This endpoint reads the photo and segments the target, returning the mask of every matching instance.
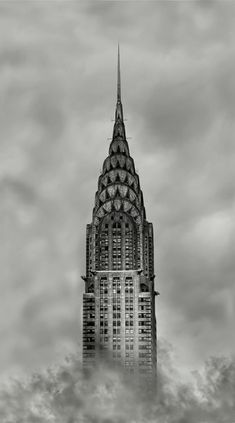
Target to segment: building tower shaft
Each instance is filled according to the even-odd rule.
[[[87,224],[86,245],[86,274],[83,278],[85,282],[85,292],[83,296],[83,361],[85,366],[95,362],[106,353],[113,359],[121,363],[131,371],[136,371],[154,375],[156,370],[156,330],[155,307],[153,226],[146,219],[143,196],[133,160],[130,154],[126,137],[121,96],[120,56],[118,47],[117,86],[117,98],[113,134],[109,149],[109,153],[103,164],[102,172],[98,180],[98,189],[95,195],[95,203],[91,224]]]

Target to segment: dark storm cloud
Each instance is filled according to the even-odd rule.
[[[235,14],[234,4],[230,2],[99,2],[26,2],[1,2],[0,7],[0,62],[1,140],[0,145],[1,233],[3,237],[0,254],[1,260],[1,342],[6,348],[0,352],[1,370],[24,369],[47,363],[80,343],[80,310],[83,285],[79,278],[85,267],[85,226],[90,220],[99,171],[107,154],[114,110],[116,79],[116,41],[121,42],[122,92],[130,149],[140,175],[149,220],[153,221],[155,230],[157,288],[161,293],[158,303],[159,333],[167,337],[177,346],[179,367],[196,365],[209,354],[234,351],[234,340],[231,335],[234,318],[234,249],[235,241],[234,214],[234,104],[235,100],[234,71],[235,58],[233,49]]]

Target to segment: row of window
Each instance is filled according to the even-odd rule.
[[[108,283],[107,277],[106,276],[102,276],[100,279],[100,285],[107,285]],[[133,285],[133,280],[131,276],[128,276],[125,278],[125,282],[129,285]],[[116,277],[113,277],[113,279],[112,283],[115,284],[120,284],[120,278],[118,276],[114,276]],[[143,297],[141,298],[148,299],[147,297]],[[87,299],[90,300],[90,298]]]
[[[151,313],[150,312],[146,312],[144,313],[139,313],[138,316],[140,318],[145,318],[149,319],[151,317]]]
[[[86,335],[95,334],[95,329],[94,328],[90,328],[88,329],[87,327],[85,331],[85,327],[83,331],[84,335],[88,334]]]
[[[132,329],[128,329],[126,328],[125,330],[125,334],[133,334],[134,332],[134,330]]]
[[[138,324],[140,326],[151,326],[151,321],[150,320],[148,321],[143,320],[145,321],[139,321]]]
[[[139,297],[138,301],[140,302],[138,303],[146,303],[146,304],[151,302],[151,298],[149,297]]]
[[[95,326],[95,322],[93,321],[94,322],[90,321],[84,321],[83,325],[84,327],[91,326]]]
[[[100,287],[100,294],[106,294],[107,296],[108,292],[108,287]],[[115,286],[112,290],[113,294],[120,294],[121,292],[121,287],[116,288]],[[133,287],[125,287],[125,293],[133,293]]]
[[[142,340],[144,342],[151,343],[151,337],[149,333],[149,336],[141,336],[137,339],[141,342]]]
[[[139,334],[144,333],[145,333],[145,336],[142,336],[138,338],[139,342],[145,342],[145,344],[150,345],[151,343],[151,331],[147,330],[149,329],[143,330],[144,329],[139,329]],[[113,335],[118,335],[122,334],[121,333],[120,324],[114,326],[119,326],[117,327],[113,327]],[[102,323],[100,330],[100,334],[108,334],[109,331],[107,326],[104,327]],[[86,331],[84,338],[85,339],[94,339],[94,337],[89,338],[89,335],[93,335],[94,333],[94,331]],[[132,334],[134,333],[133,329],[125,329],[125,333],[128,334]],[[127,340],[129,342],[133,342],[133,337],[128,337]],[[114,336],[113,339],[116,343],[116,337]]]
[[[83,336],[83,339],[84,343],[90,343],[95,342],[95,337],[93,336]]]
[[[121,223],[116,221],[116,222],[110,224],[106,223],[105,222],[104,228],[107,229],[108,229],[109,226],[117,228],[120,228],[121,227]],[[129,228],[130,226],[128,222],[125,223],[125,228]],[[123,216],[121,215],[120,214],[119,219],[122,220]],[[113,216],[111,216],[112,221],[113,220]]]
[[[141,328],[143,329],[139,329],[138,332],[140,334],[147,334],[151,332],[151,329],[149,328]]]
[[[144,310],[147,311],[151,310],[151,306],[149,304],[147,305],[142,305],[138,307],[139,312],[140,311]]]
[[[151,357],[151,351],[148,351],[152,348],[148,346],[139,346],[139,350],[148,350],[144,352],[139,352],[139,357],[144,357],[148,358]],[[129,351],[127,352],[126,352],[126,356],[130,356],[134,354],[134,346],[132,343],[131,345],[127,344],[125,346],[126,351],[127,350]],[[83,345],[83,349],[86,350],[95,350],[95,345],[91,343]],[[113,344],[113,350],[121,350],[121,346],[119,342],[118,344]],[[106,337],[104,339],[107,343],[109,339],[110,338]]]

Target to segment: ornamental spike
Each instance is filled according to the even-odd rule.
[[[121,81],[120,64],[120,53],[119,42],[118,45],[118,60],[117,77],[117,102],[121,102]]]
[[[118,54],[117,73],[117,99],[115,117],[115,122],[117,122],[119,120],[123,122],[123,112],[121,100],[121,81],[120,62],[120,52],[119,43],[118,46]]]

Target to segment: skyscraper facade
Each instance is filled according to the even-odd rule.
[[[120,57],[118,52],[117,97],[113,134],[108,156],[104,161],[103,168],[98,180],[98,189],[95,195],[95,204],[91,223],[87,225],[86,242],[86,275],[82,277],[85,282],[85,292],[83,296],[83,362],[85,366],[97,362],[102,355],[106,354],[115,361],[119,362],[131,371],[154,375],[156,371],[156,332],[154,274],[154,260],[153,227],[146,219],[143,195],[140,186],[139,177],[136,172],[134,162],[130,154],[125,129],[121,96]]]

